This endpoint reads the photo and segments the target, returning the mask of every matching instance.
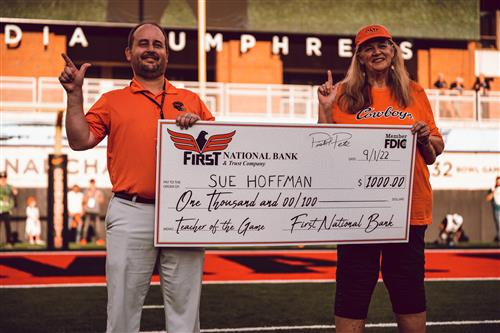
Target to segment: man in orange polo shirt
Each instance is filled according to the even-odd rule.
[[[167,332],[173,333],[199,332],[199,307],[203,267],[204,250],[197,248],[189,249],[155,248],[153,244],[157,124],[159,119],[175,119],[178,126],[184,129],[189,127],[199,120],[215,120],[212,115],[197,95],[189,91],[176,88],[166,80],[165,75],[168,60],[167,35],[161,27],[153,23],[143,23],[133,28],[130,33],[125,54],[134,72],[134,77],[129,87],[104,94],[84,116],[82,86],[85,73],[90,64],[85,63],[78,69],[68,57],[63,54],[66,65],[59,79],[68,96],[66,122],[67,138],[73,150],[84,150],[92,148],[108,135],[107,161],[114,194],[109,204],[106,220],[107,240],[106,274],[108,291],[107,332],[139,332],[142,308],[157,258],[159,258],[159,267],[165,310]]]

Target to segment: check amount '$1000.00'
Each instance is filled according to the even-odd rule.
[[[408,126],[273,125],[200,122],[188,130],[181,130],[170,121],[160,121],[158,130],[157,193],[155,232],[155,246],[265,246],[297,244],[404,242],[408,240],[415,148],[415,139]]]

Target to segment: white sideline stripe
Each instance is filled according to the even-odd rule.
[[[315,279],[313,280],[266,280],[246,281],[248,280],[241,281],[237,280],[219,281],[204,281],[202,285],[212,285],[235,284],[283,284],[306,283],[334,283],[336,279]],[[20,285],[0,285],[0,289],[18,289],[41,288],[73,287],[105,287],[107,283],[101,282],[103,283],[83,283],[51,284],[42,284]],[[483,281],[500,281],[500,277],[491,277],[483,278],[477,277],[479,278],[434,278],[426,279],[425,282],[458,282],[462,281],[466,282]],[[152,282],[151,285],[160,285],[160,282]],[[378,280],[378,284],[382,282],[382,280]]]
[[[305,330],[328,329],[334,329],[336,325],[310,325],[306,326],[283,326],[261,327],[226,328],[201,329],[201,333],[211,333],[234,332],[247,332],[258,331],[260,332],[286,330]],[[500,324],[500,320],[480,320],[476,321],[454,321],[432,322],[427,322],[427,326],[451,326],[474,325],[496,324]],[[397,323],[379,323],[369,324],[369,323],[364,326],[371,329],[373,327],[378,328],[397,327]],[[167,333],[164,331],[148,331],[140,333]]]

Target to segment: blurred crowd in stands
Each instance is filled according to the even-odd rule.
[[[462,94],[465,89],[464,83],[464,79],[458,75],[453,82],[449,86],[443,73],[439,73],[437,78],[433,85],[434,88],[442,90],[452,90],[458,93],[458,94]],[[487,78],[481,73],[476,79],[472,87],[471,88],[482,95],[487,95],[491,88],[490,82],[492,79]]]
[[[103,222],[101,219],[101,210],[106,204],[103,192],[97,188],[95,179],[91,179],[87,189],[83,192],[78,185],[74,185],[68,192],[67,198],[69,241],[84,245],[88,243],[94,243],[97,245],[105,245],[105,232]],[[18,198],[19,190],[7,183],[7,172],[0,172],[0,229],[3,224],[4,234],[4,248],[8,249],[13,248],[16,243],[28,242],[31,245],[44,245],[46,244],[42,237],[44,235],[41,220],[41,215],[40,210],[36,196],[31,195],[26,198],[25,209],[25,216],[24,237],[20,237],[20,231],[13,231],[11,223],[14,221],[12,214],[13,210],[18,206]]]
[[[485,77],[485,75],[481,74],[475,78],[476,79],[471,88],[476,92],[476,109],[481,110],[481,118],[490,118],[489,107],[489,103],[480,102],[479,98],[488,96],[491,89],[491,82],[493,79]],[[465,86],[463,77],[457,76],[454,81],[450,84],[446,81],[445,75],[442,73],[438,73],[436,80],[433,84],[433,88],[439,90],[442,96],[460,96],[464,95],[464,91],[469,89]],[[458,119],[464,117],[460,98],[454,98],[451,100],[445,99],[440,104],[440,108],[442,111],[441,116]]]

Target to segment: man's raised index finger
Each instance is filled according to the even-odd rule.
[[[75,67],[76,69],[76,67],[70,58],[64,53],[61,54],[61,55],[64,60],[68,66]]]

